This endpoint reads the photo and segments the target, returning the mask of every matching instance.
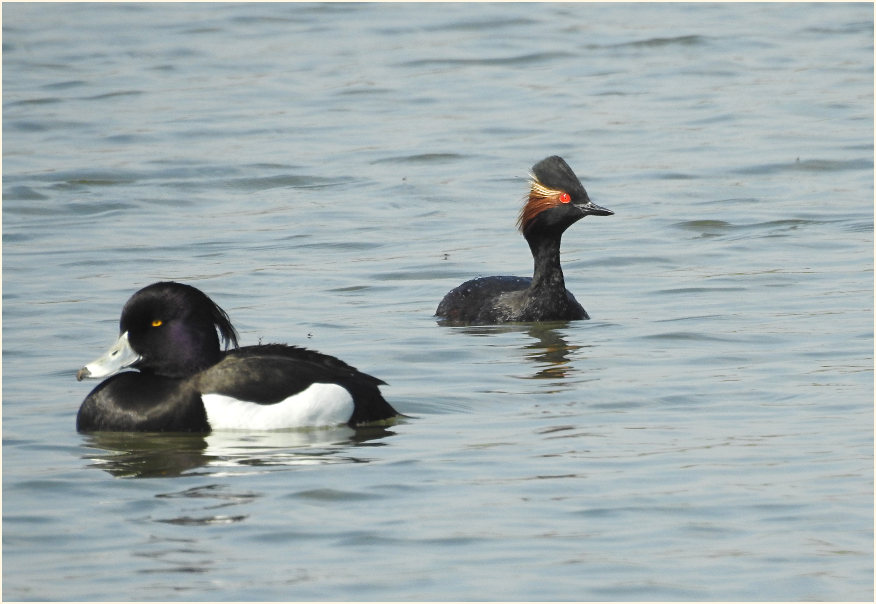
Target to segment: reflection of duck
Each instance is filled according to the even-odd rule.
[[[163,434],[108,432],[98,432],[85,436],[84,445],[97,450],[89,453],[83,457],[92,462],[92,466],[106,471],[115,477],[126,477],[147,478],[180,476],[190,470],[206,466],[209,462],[209,457],[205,455],[207,444],[203,436],[192,434]]]
[[[205,438],[208,444],[207,453],[212,457],[211,466],[249,466],[254,467],[333,464],[338,463],[361,463],[369,461],[365,457],[356,455],[357,450],[352,448],[359,444],[395,434],[381,426],[373,425],[354,429],[347,426],[340,426],[315,430],[301,430],[239,433],[224,431],[215,431]]]
[[[336,463],[363,463],[369,460],[357,454],[357,445],[395,434],[381,426],[365,426],[354,429],[345,425],[326,429],[253,432],[216,431],[208,435],[185,434],[97,432],[85,436],[84,446],[97,449],[84,456],[94,466],[118,477],[152,478],[180,476],[192,470],[211,467],[250,466],[254,467],[308,465]]]
[[[568,227],[588,215],[604,216],[613,215],[612,211],[594,204],[577,177],[563,159],[552,155],[533,166],[530,192],[520,214],[518,225],[530,248],[534,261],[534,277],[496,276],[473,279],[465,282],[446,294],[436,310],[436,316],[451,324],[497,324],[511,322],[528,322],[590,319],[582,306],[566,288],[560,262],[560,247],[562,235]]]
[[[76,427],[79,431],[207,432],[218,429],[266,430],[347,424],[351,426],[395,417],[397,413],[383,398],[378,387],[385,383],[331,356],[302,348],[277,344],[237,347],[237,334],[226,313],[199,289],[175,282],[157,282],[138,291],[125,303],[120,320],[120,338],[104,356],[82,368],[76,379],[109,377],[88,394],[79,411]],[[220,347],[219,335],[233,348],[223,352]],[[117,373],[128,366],[140,370]]]

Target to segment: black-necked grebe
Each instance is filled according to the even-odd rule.
[[[563,232],[570,226],[587,215],[608,216],[614,212],[592,203],[576,175],[561,157],[551,156],[533,165],[529,193],[518,219],[518,227],[528,243],[534,259],[534,273],[532,278],[505,276],[484,277],[467,281],[448,293],[437,307],[436,315],[448,324],[494,324],[510,322],[527,322],[589,319],[589,315],[566,288],[560,262],[560,245]]]
[[[361,372],[334,357],[302,348],[278,344],[237,347],[237,334],[226,313],[199,289],[174,282],[157,282],[138,291],[126,303],[121,314],[119,340],[104,356],[80,369],[76,379],[108,377],[84,399],[76,419],[79,432],[108,431],[207,432],[218,429],[264,430],[345,424],[354,425],[391,418],[399,414],[383,399],[378,387],[385,382]],[[223,351],[220,347],[220,337],[232,349]],[[117,373],[127,367],[140,370]]]

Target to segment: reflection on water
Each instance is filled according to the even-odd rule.
[[[174,434],[126,433],[106,432],[86,435],[84,445],[98,450],[87,454],[83,457],[92,461],[91,466],[100,468],[117,477],[172,477],[181,475],[189,470],[205,466],[209,462],[204,453],[207,446],[204,435]]]
[[[578,350],[587,346],[569,344],[561,330],[569,327],[570,323],[565,320],[555,322],[523,323],[506,324],[494,326],[470,326],[455,328],[458,332],[475,336],[488,336],[509,333],[523,333],[534,340],[523,347],[525,358],[533,364],[537,370],[529,379],[558,379],[568,377],[576,371],[570,363],[570,355]]]
[[[149,433],[96,433],[85,436],[85,445],[97,450],[84,456],[92,462],[90,466],[102,469],[114,476],[138,478],[172,477],[196,473],[216,475],[224,468],[285,466],[311,464],[348,463],[363,463],[370,460],[361,454],[364,446],[382,446],[380,440],[395,433],[386,427],[377,425],[354,428],[343,426],[324,429],[263,432],[247,432],[219,431],[204,435]]]
[[[188,514],[166,518],[156,518],[155,521],[162,523],[189,526],[197,526],[221,524],[229,524],[243,521],[248,518],[249,514],[232,514],[223,508],[249,504],[262,495],[260,495],[248,491],[240,492],[230,492],[228,485],[218,484],[209,484],[202,486],[185,489],[181,491],[157,494],[156,497],[162,499],[175,499],[198,500],[205,504],[201,510],[208,513],[201,515]],[[214,513],[213,510],[221,510],[225,513]]]
[[[526,356],[535,366],[541,368],[532,376],[532,379],[557,379],[567,377],[573,373],[574,369],[570,364],[570,353],[584,347],[580,345],[570,345],[558,329],[549,325],[541,324],[535,324],[526,333],[535,340],[524,348],[529,351]]]

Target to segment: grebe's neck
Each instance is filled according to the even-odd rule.
[[[565,290],[564,276],[560,264],[560,247],[562,233],[548,236],[531,235],[526,238],[534,259],[534,269],[532,282],[529,290],[536,291],[546,291],[552,293],[560,292],[564,294]]]

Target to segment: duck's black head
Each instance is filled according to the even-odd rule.
[[[83,367],[77,374],[77,379],[107,377],[127,367],[137,368],[142,372],[169,377],[186,377],[213,365],[221,359],[220,336],[226,346],[237,347],[237,334],[226,313],[205,294],[194,287],[174,282],[158,282],[139,290],[124,305],[120,320],[120,335],[117,341],[104,356]]]
[[[128,300],[123,309],[120,321],[120,334],[127,333],[130,346],[141,358],[133,366],[142,370],[168,376],[188,375],[216,363],[221,357],[219,335],[227,345],[237,348],[237,335],[226,313],[205,294],[194,287],[174,282],[158,282],[139,290]]]
[[[529,193],[518,219],[518,227],[527,239],[536,232],[559,237],[565,229],[587,215],[612,216],[612,211],[597,205],[592,202],[580,181],[565,161],[560,156],[551,156],[533,165]]]

